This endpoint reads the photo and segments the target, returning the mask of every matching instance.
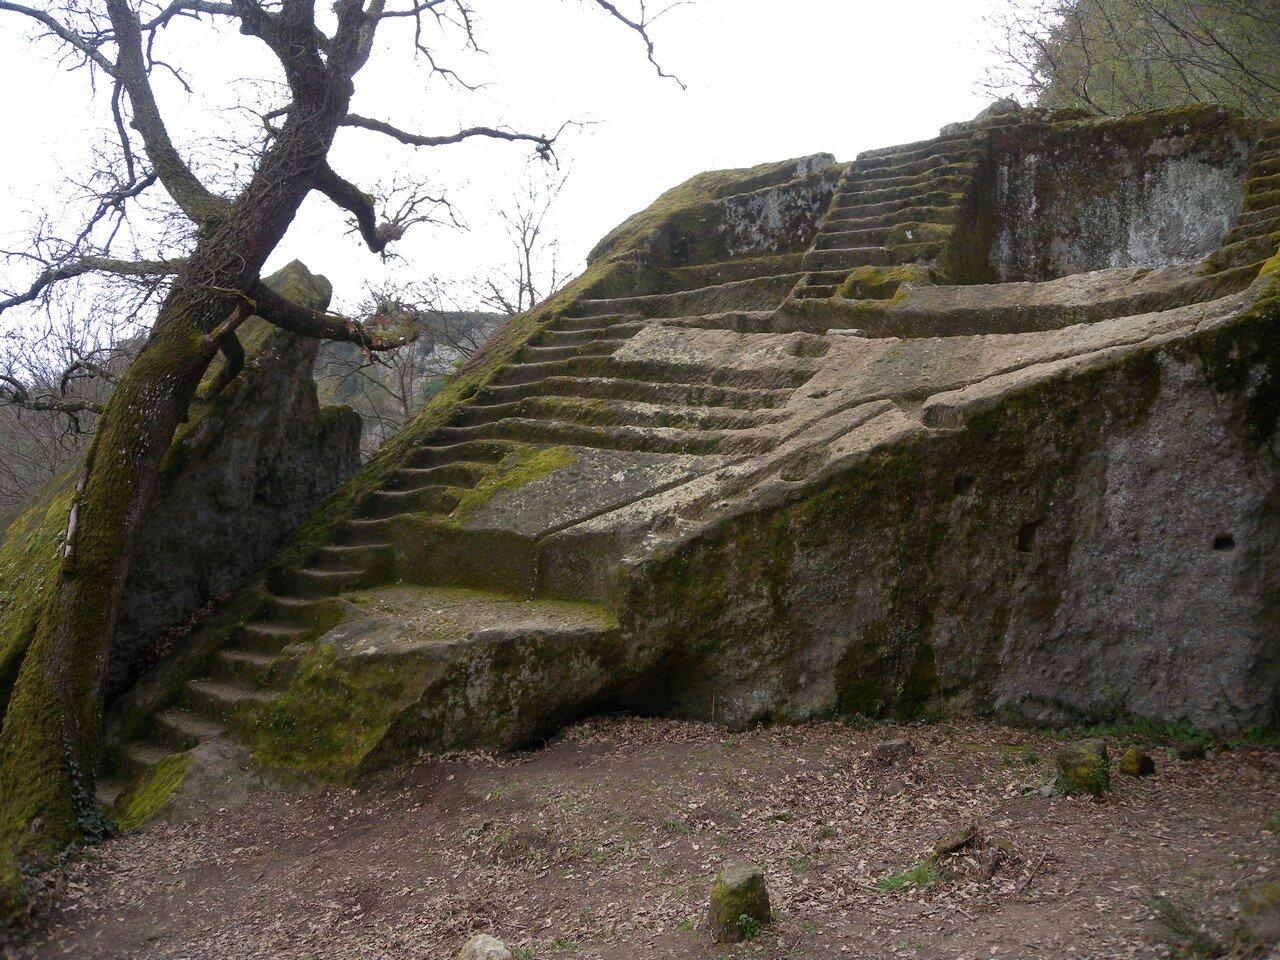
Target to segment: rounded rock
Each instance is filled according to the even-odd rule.
[[[1143,777],[1151,775],[1155,772],[1154,760],[1149,753],[1137,747],[1130,747],[1124,752],[1118,763],[1118,770],[1121,774],[1133,777]]]
[[[1109,755],[1106,746],[1098,741],[1084,741],[1058,752],[1055,758],[1058,791],[1065,795],[1089,795],[1099,800],[1110,790]]]
[[[756,865],[746,862],[737,862],[725,866],[716,877],[713,885],[709,913],[709,925],[717,943],[739,942],[747,938],[771,921],[770,904],[763,871]]]
[[[478,934],[465,944],[455,956],[455,960],[512,960],[512,954],[508,947],[500,940],[488,934]]]

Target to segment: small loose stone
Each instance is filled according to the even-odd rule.
[[[455,960],[512,960],[512,954],[508,947],[500,940],[488,934],[478,934],[465,944],[455,956]]]
[[[737,862],[725,866],[714,880],[708,918],[710,929],[717,943],[739,942],[752,936],[771,921],[771,911],[763,871],[756,865],[746,862]]]

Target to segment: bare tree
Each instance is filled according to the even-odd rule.
[[[309,193],[318,192],[347,214],[369,249],[382,254],[435,204],[429,194],[410,198],[388,209],[331,165],[328,157],[338,130],[350,128],[412,147],[439,147],[482,138],[526,144],[550,157],[557,135],[481,126],[438,135],[419,134],[351,111],[356,79],[372,55],[380,29],[400,22],[430,73],[457,81],[432,38],[451,30],[476,47],[474,12],[466,0],[340,0],[318,13],[314,0],[58,0],[39,6],[0,0],[0,8],[57,45],[64,62],[108,86],[116,143],[110,160],[85,181],[94,198],[80,227],[21,254],[35,274],[0,302],[2,308],[38,301],[66,281],[90,274],[129,278],[153,287],[159,307],[145,343],[110,395],[83,461],[66,530],[62,559],[26,648],[0,730],[0,885],[16,880],[19,863],[85,837],[94,822],[93,779],[97,765],[106,655],[139,524],[165,453],[216,353],[223,353],[231,377],[244,365],[237,329],[252,314],[295,334],[353,343],[370,352],[395,349],[413,337],[392,323],[375,328],[343,316],[307,309],[266,287],[259,275]],[[261,111],[257,130],[243,134],[239,149],[253,160],[242,177],[217,188],[175,141],[152,80],[158,73],[185,79],[165,29],[179,21],[208,30],[204,44],[184,52],[200,58],[219,57],[231,27],[262,45],[283,77],[280,100]],[[136,260],[123,255],[119,242],[130,213],[159,187],[185,222],[176,249]],[[630,15],[608,0],[588,4],[640,36],[653,60],[647,13]]]
[[[560,269],[558,240],[549,229],[549,220],[569,175],[554,169],[531,172],[523,181],[507,207],[497,212],[507,236],[510,259],[507,266],[499,268],[484,279],[478,292],[481,303],[486,307],[511,316],[524,312],[556,292],[566,280]]]
[[[987,85],[997,93],[1019,93],[1043,106],[1082,106],[1098,113],[1114,113],[1198,103],[1221,102],[1262,117],[1280,113],[1280,11],[1275,0],[1033,0],[1019,3],[994,21],[998,65]]]

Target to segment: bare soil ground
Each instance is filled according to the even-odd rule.
[[[474,932],[489,931],[515,947],[518,960],[693,958],[1107,958],[1167,956],[1150,897],[1174,894],[1174,918],[1206,923],[1214,936],[1230,943],[1235,891],[1249,882],[1280,877],[1280,754],[1257,747],[1211,752],[1205,761],[1180,761],[1168,749],[1155,749],[1157,773],[1142,780],[1118,777],[1106,802],[1041,796],[1035,791],[1060,739],[979,723],[883,728],[824,724],[732,734],[710,724],[604,717],[573,727],[543,749],[512,755],[423,758],[362,789],[301,794],[269,789],[246,806],[182,825],[157,826],[109,843],[70,871],[53,926],[21,954],[25,958],[368,958],[447,958]],[[713,872],[734,858],[750,858],[766,870],[776,923],[745,944],[717,948],[701,927]],[[877,885],[922,863],[940,836],[976,824],[979,841],[945,861],[942,876],[922,889],[904,881],[888,892]],[[868,756],[869,748],[893,734],[910,737],[913,754],[884,767]]]

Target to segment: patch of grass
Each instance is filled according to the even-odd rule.
[[[788,858],[787,863],[789,868],[798,876],[806,874],[812,871],[816,865],[814,861],[809,857],[805,856],[794,856]]]
[[[898,874],[882,878],[876,882],[876,887],[885,892],[893,892],[910,886],[920,890],[925,889],[941,881],[942,875],[936,863],[931,860],[925,860],[909,870]]]
[[[759,935],[762,929],[761,921],[746,914],[741,914],[737,920],[736,925],[744,940],[753,940]]]
[[[1030,744],[1000,747],[1000,756],[1002,764],[1007,767],[1023,767],[1030,766],[1040,763],[1040,758],[1036,750]]]
[[[1280,814],[1274,814],[1264,824],[1264,830],[1280,836]]]
[[[1148,905],[1154,914],[1160,940],[1178,956],[1186,958],[1220,958],[1244,943],[1239,930],[1223,930],[1220,925],[1205,917],[1199,909],[1181,897],[1149,890],[1147,896]]]
[[[835,828],[831,826],[824,826],[818,831],[818,839],[832,839],[837,836],[837,832]]]

